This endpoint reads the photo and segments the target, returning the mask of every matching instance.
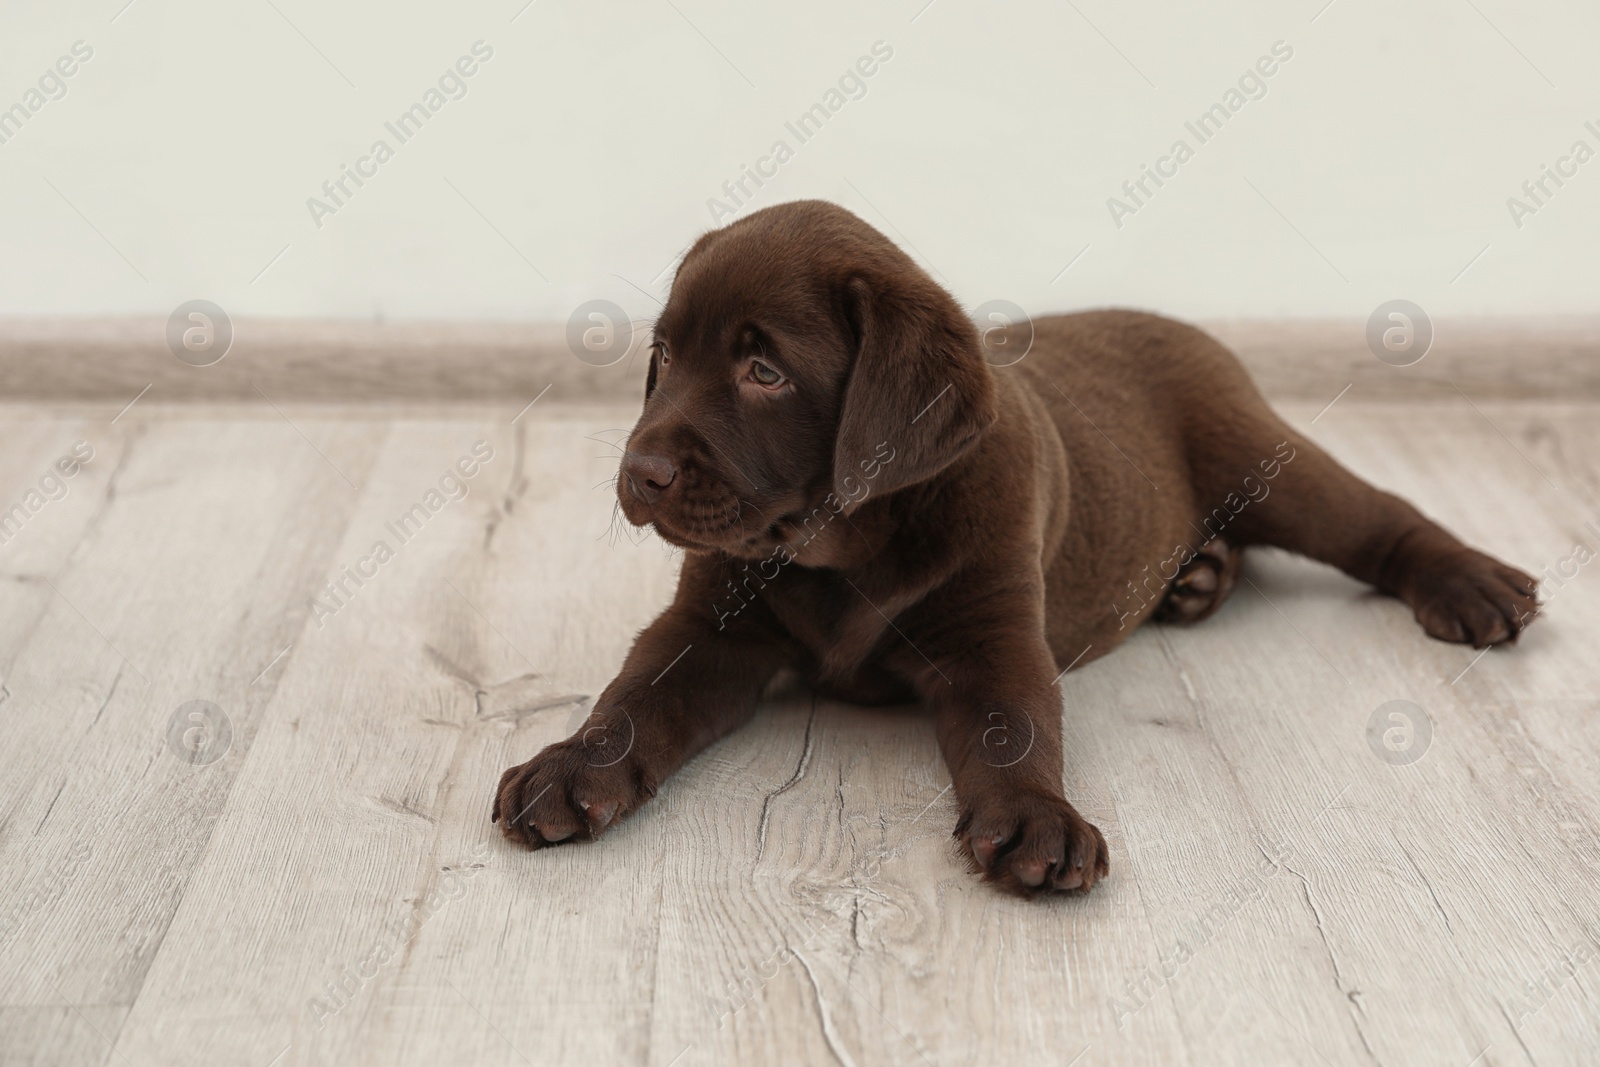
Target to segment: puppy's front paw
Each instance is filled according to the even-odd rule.
[[[1008,891],[1027,896],[1049,891],[1087,890],[1109,873],[1108,848],[1099,830],[1085,819],[1063,798],[1051,795],[1023,793],[980,798],[963,803],[963,813],[954,832],[964,851],[985,879]]]
[[[1475,550],[1467,549],[1449,558],[1435,560],[1418,567],[1405,598],[1427,634],[1440,640],[1470,644],[1479,648],[1514,640],[1538,613],[1537,581],[1525,573]]]
[[[508,838],[533,850],[566,841],[592,839],[653,796],[658,784],[628,750],[619,753],[617,744],[595,744],[594,726],[581,734],[550,746],[526,763],[508,769],[501,777],[491,814]]]

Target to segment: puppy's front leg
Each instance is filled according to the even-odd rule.
[[[760,604],[747,605],[735,620],[718,619],[710,590],[694,560],[686,562],[676,602],[639,636],[616,679],[603,691],[586,723],[574,736],[549,746],[528,762],[509,768],[501,777],[491,814],[508,838],[534,849],[569,840],[592,839],[653,796],[662,782],[696,754],[749,719],[761,690],[790,656],[785,643],[769,625]]]
[[[952,778],[961,813],[954,835],[986,879],[1023,896],[1053,890],[1087,890],[1109,873],[1108,850],[1102,834],[1067,802],[1062,791],[1061,697],[1054,684],[1054,662],[1041,637],[1016,634],[1016,641],[985,642],[976,664],[969,661],[937,700],[939,741]]]

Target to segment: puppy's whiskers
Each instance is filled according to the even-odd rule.
[[[619,531],[617,521],[618,517],[621,513],[620,501],[614,501],[611,514],[606,530],[596,537],[596,541],[603,537],[607,539],[608,547],[615,547]]]
[[[628,431],[620,429],[608,429],[599,431],[595,434],[585,435],[585,439],[609,447],[615,455],[620,456],[625,455],[625,450],[622,445],[614,441],[602,439],[599,435],[609,433],[627,435]]]

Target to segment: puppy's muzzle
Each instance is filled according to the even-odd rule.
[[[638,499],[649,505],[657,503],[676,481],[678,472],[672,461],[666,457],[629,451],[625,454],[621,466],[622,473],[628,484],[630,492]]]

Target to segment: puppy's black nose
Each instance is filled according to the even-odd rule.
[[[653,504],[675,481],[677,474],[676,468],[672,461],[662,456],[630,452],[626,452],[621,466],[631,492],[644,502]]]

